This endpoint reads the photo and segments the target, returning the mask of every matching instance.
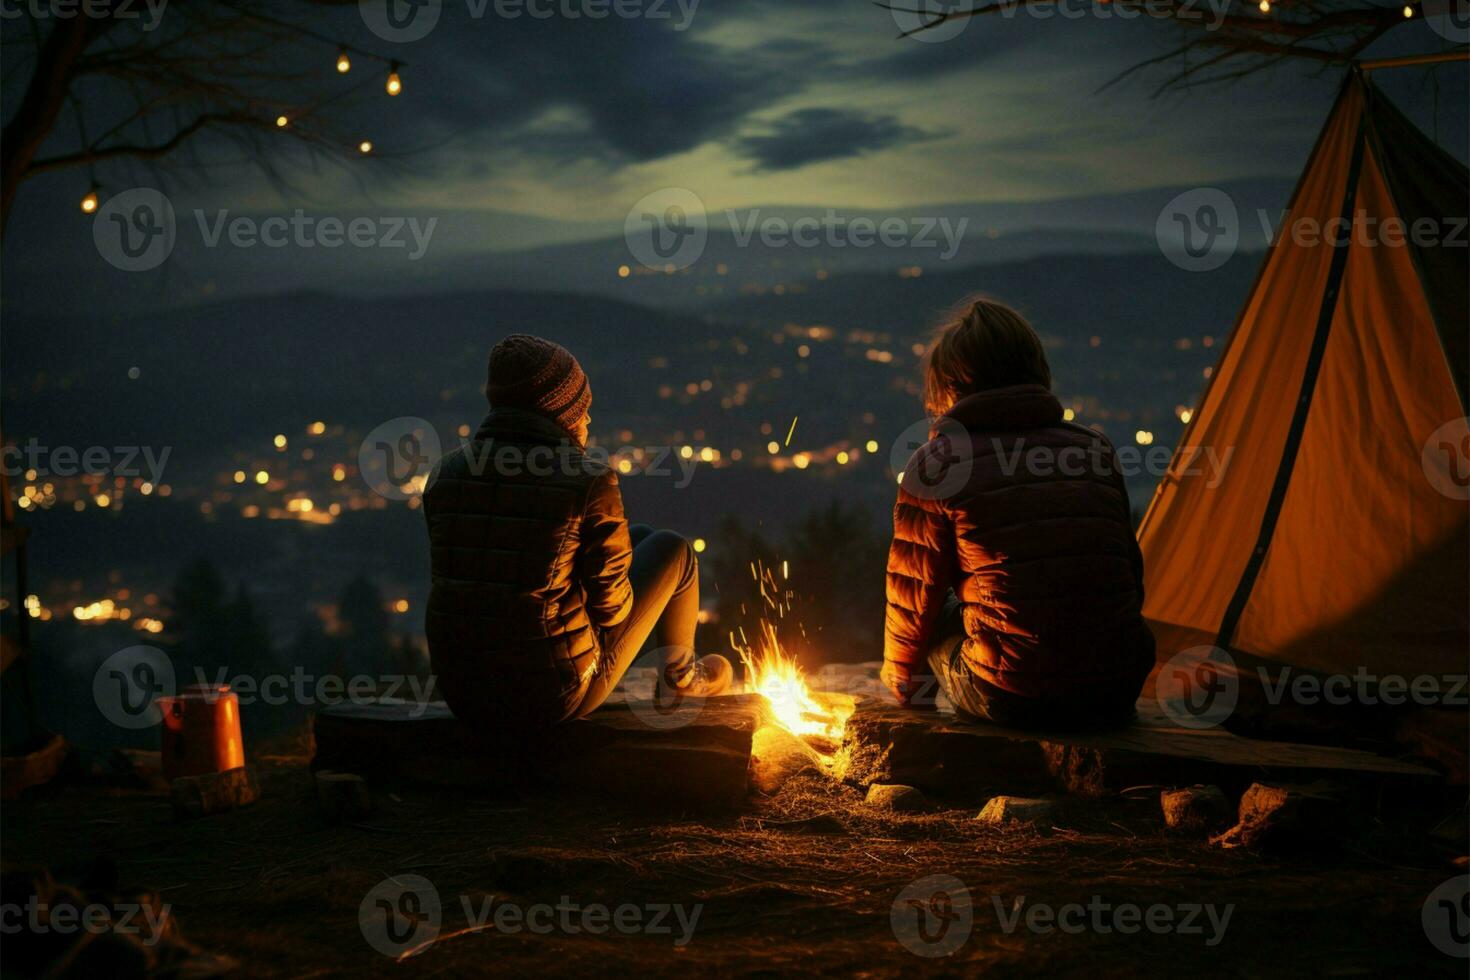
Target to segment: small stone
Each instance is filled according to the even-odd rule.
[[[1223,833],[1211,839],[1211,843],[1227,848],[1271,849],[1285,845],[1296,847],[1319,847],[1342,835],[1353,821],[1353,813],[1345,808],[1341,796],[1329,785],[1320,782],[1304,786],[1253,784],[1243,793],[1238,810],[1238,823]]]
[[[171,782],[170,792],[175,815],[181,817],[199,817],[248,805],[258,800],[259,788],[253,772],[243,767],[220,772],[176,778]]]
[[[991,799],[976,817],[980,822],[994,826],[1006,826],[1011,824],[1042,825],[1050,825],[1055,818],[1056,804],[1050,800],[1005,796],[998,796]]]
[[[918,790],[911,786],[896,784],[872,784],[868,789],[865,803],[875,808],[898,812],[912,812],[926,809],[928,804],[926,797]]]
[[[1230,824],[1233,815],[1229,801],[1219,787],[1211,785],[1197,785],[1191,787],[1162,791],[1161,803],[1165,825],[1171,829],[1184,832],[1197,831],[1216,831]]]

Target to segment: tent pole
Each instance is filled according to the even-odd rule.
[[[1365,71],[1460,61],[1470,61],[1470,49],[1461,49],[1453,51],[1357,62],[1357,66],[1360,70]]]

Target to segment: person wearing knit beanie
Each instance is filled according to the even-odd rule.
[[[569,433],[580,436],[579,441],[585,441],[585,430],[578,432],[591,404],[592,394],[587,376],[574,356],[564,347],[552,341],[526,334],[512,334],[493,347],[489,357],[486,396],[492,407],[510,407],[534,411],[550,418]]]
[[[733,665],[720,654],[695,654],[700,609],[698,562],[693,543],[673,531],[627,523],[617,474],[605,454],[587,451],[591,391],[587,374],[565,346],[527,334],[513,334],[495,345],[489,356],[485,392],[491,407],[474,440],[440,458],[421,498],[429,533],[432,582],[425,622],[430,655],[438,687],[458,719],[490,731],[537,729],[586,716],[605,703],[645,645],[663,653],[655,696],[664,705],[722,694],[733,684]]]

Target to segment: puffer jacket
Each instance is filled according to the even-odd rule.
[[[427,640],[439,687],[456,715],[477,725],[552,725],[573,716],[600,657],[599,631],[620,623],[631,612],[632,592],[628,577],[632,549],[615,472],[587,456],[555,422],[530,411],[493,408],[470,443],[443,456],[430,475],[423,496],[431,547],[432,582],[426,618]]]
[[[1134,696],[1154,661],[1154,640],[1141,615],[1143,595],[1142,559],[1132,528],[1126,488],[1111,444],[1097,431],[1064,421],[1061,405],[1045,386],[1024,385],[976,393],[960,400],[936,425],[932,438],[913,455],[900,483],[888,565],[885,658],[922,672],[926,646],[951,587],[963,605],[965,663],[981,681],[1023,698],[1073,703]]]

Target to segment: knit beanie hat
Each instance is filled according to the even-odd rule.
[[[527,409],[546,415],[570,432],[581,419],[592,401],[588,378],[575,358],[568,350],[557,343],[527,334],[515,334],[507,337],[494,347],[489,358],[486,396],[491,405]]]

